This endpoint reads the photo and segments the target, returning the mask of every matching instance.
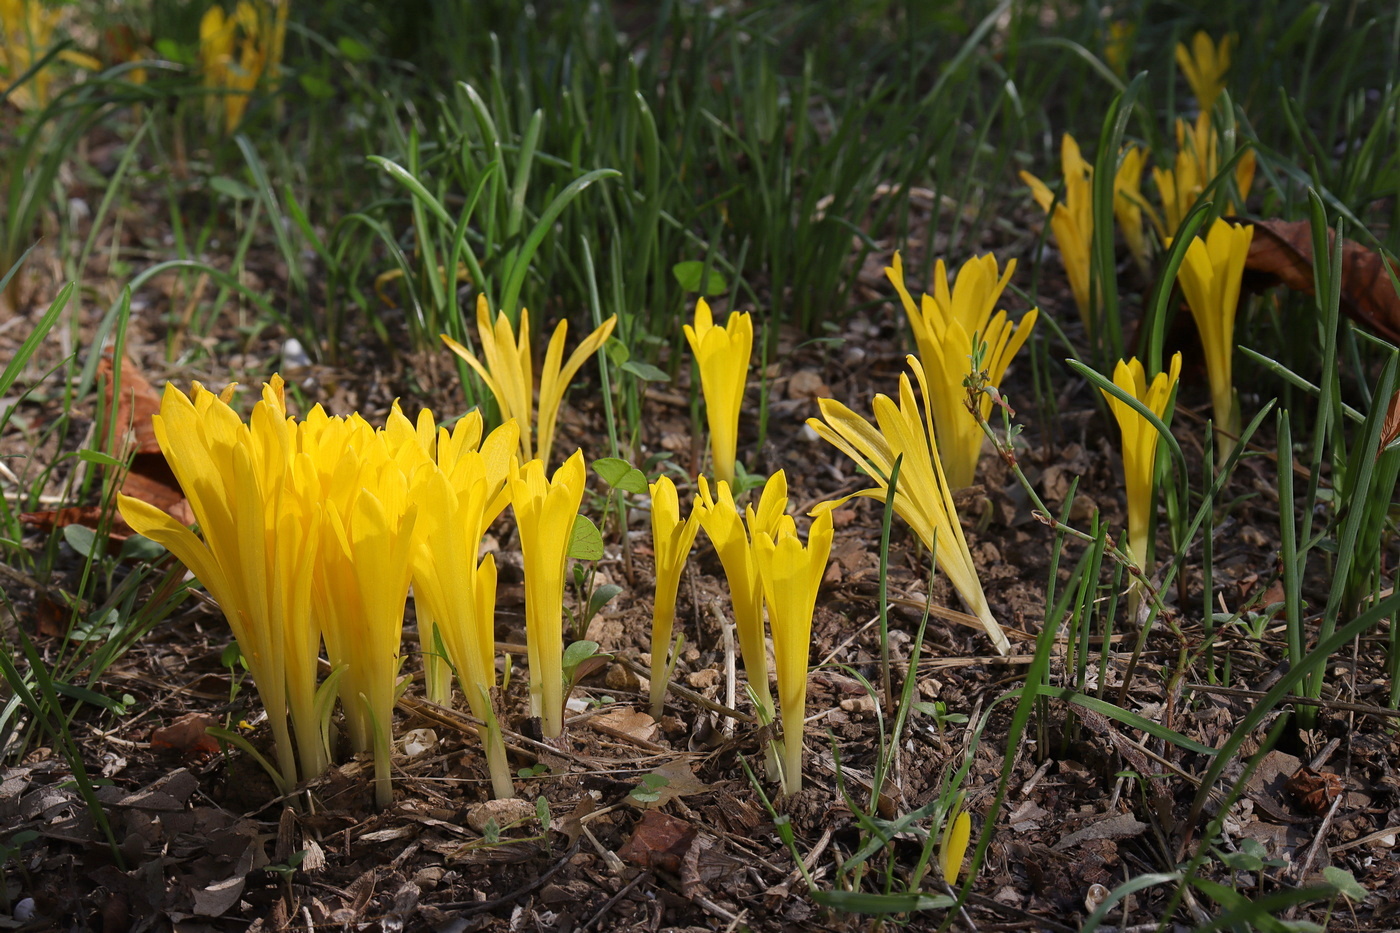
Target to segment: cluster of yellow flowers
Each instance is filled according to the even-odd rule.
[[[206,99],[206,115],[212,128],[220,128],[226,136],[232,134],[242,121],[252,94],[264,77],[277,71],[282,59],[290,0],[239,0],[231,14],[226,14],[223,5],[217,2],[210,6],[201,19],[199,53],[204,85],[209,93]]]
[[[567,551],[587,479],[580,450],[548,479],[542,459],[521,460],[522,433],[513,417],[485,436],[480,412],[470,412],[451,429],[438,427],[426,408],[413,423],[395,405],[382,429],[357,416],[329,417],[318,405],[300,422],[286,412],[283,381],[274,376],[245,424],[230,406],[232,387],[217,395],[196,384],[191,397],[168,385],[154,430],[199,523],[201,536],[145,502],[122,496],[120,511],[136,531],[163,544],[193,571],[225,613],[269,714],[283,790],[324,771],[331,759],[331,711],[338,695],[352,747],[374,754],[378,802],[390,803],[389,760],[393,708],[400,689],[401,636],[406,599],[412,584],[430,698],[450,699],[448,669],[455,671],[473,714],[484,722],[483,741],[496,795],[513,793],[500,729],[493,712],[496,569],[492,555],[477,559],[485,531],[509,504],[519,528],[525,571],[531,707],[549,737],[562,732],[562,607]],[[583,359],[577,352],[562,376],[556,361],[545,373],[559,381],[556,397]],[[318,686],[316,669],[323,642],[333,672]],[[562,327],[549,357],[562,356]],[[522,389],[497,373],[497,387]]]
[[[48,52],[54,42],[54,33],[64,14],[61,7],[38,0],[0,0],[0,75],[4,76],[6,85],[14,83]],[[45,67],[29,78],[26,84],[12,89],[7,100],[20,110],[29,111],[43,108],[49,102],[54,74],[52,68]],[[57,59],[90,71],[100,70],[102,64],[91,56],[66,48],[58,54]]]
[[[1224,88],[1234,37],[1226,36],[1217,46],[1205,33],[1196,33],[1190,51],[1183,43],[1176,48],[1176,58],[1201,108],[1193,126],[1178,117],[1175,125],[1177,150],[1172,169],[1153,167],[1152,174],[1163,207],[1160,214],[1142,196],[1140,186],[1147,153],[1129,143],[1120,155],[1114,186],[1114,213],[1135,262],[1146,273],[1149,267],[1142,215],[1146,212],[1161,241],[1166,245],[1222,170],[1220,137],[1212,118],[1214,106]],[[1196,237],[1189,245],[1177,278],[1202,339],[1210,384],[1219,459],[1223,463],[1234,449],[1241,421],[1232,381],[1232,354],[1241,280],[1254,229],[1216,218],[1204,238]],[[1045,184],[1027,172],[1020,173],[1040,207],[1047,212],[1085,328],[1096,326],[1089,288],[1093,222],[1092,166],[1083,159],[1073,137],[1063,136],[1061,157],[1065,190],[1058,200]],[[1129,508],[1129,554],[1140,563],[1145,561],[1158,433],[1139,412],[1110,395],[1109,401],[1123,435],[1123,458]],[[1142,363],[1136,359],[1118,362],[1113,382],[1160,418],[1168,417],[1180,368],[1179,356],[1171,362],[1169,373],[1158,373],[1149,386]],[[1241,199],[1249,195],[1255,171],[1255,153],[1251,150],[1240,155],[1232,180]],[[1228,190],[1220,196],[1227,214],[1236,210]],[[1113,34],[1108,47],[1121,54],[1121,35]]]

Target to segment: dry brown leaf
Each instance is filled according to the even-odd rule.
[[[1314,272],[1311,226],[1307,221],[1254,221],[1255,232],[1246,261],[1245,286],[1254,291],[1280,283],[1294,290],[1312,294],[1314,289]],[[1386,270],[1383,257],[1358,243],[1343,239],[1341,310],[1349,317],[1378,336],[1395,343],[1400,343],[1400,299]],[[1329,229],[1329,243],[1334,241],[1336,232]],[[1390,266],[1400,276],[1400,267]],[[1226,218],[1235,222],[1244,222],[1237,218]]]
[[[117,441],[106,439],[106,422],[99,427],[104,452],[117,459],[123,459],[127,451],[123,442],[130,434],[135,451],[131,468],[122,483],[120,492],[155,506],[184,524],[193,524],[194,515],[160,449],[150,418],[159,411],[160,395],[128,357],[122,363],[120,396],[116,401]],[[109,522],[108,534],[114,542],[126,541],[134,532],[111,506],[76,506],[62,509],[22,513],[20,520],[45,531],[76,523],[96,530],[104,518]],[[112,412],[112,361],[109,356],[99,362],[98,375],[104,396],[104,411]]]
[[[168,752],[190,759],[198,759],[217,754],[219,750],[218,741],[205,732],[208,727],[218,725],[218,719],[203,713],[189,713],[173,721],[167,726],[154,729],[150,741],[153,750]]]
[[[624,860],[645,869],[660,869],[678,875],[684,857],[697,834],[696,828],[686,821],[667,815],[656,810],[648,810],[636,826],[632,836],[617,854]]]

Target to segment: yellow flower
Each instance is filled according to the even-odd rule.
[[[944,571],[970,611],[977,616],[999,654],[1008,654],[1010,644],[991,612],[979,580],[957,514],[952,495],[934,441],[933,424],[922,416],[908,374],[901,374],[899,405],[886,396],[876,395],[873,405],[878,428],[834,399],[818,399],[823,421],[813,417],[806,422],[821,436],[851,458],[859,468],[876,482],[878,487],[853,494],[884,499],[895,458],[904,454],[894,500],[894,511],[912,527],[926,547],[935,552],[937,567]],[[931,411],[930,395],[924,370],[915,356],[906,359],[918,382],[925,411]],[[831,509],[838,503],[825,503],[818,509]]]
[[[752,538],[763,531],[773,535],[787,507],[787,486],[784,470],[769,477],[762,493],[758,510],[747,507],[747,532],[727,482],[718,480],[715,498],[704,475],[698,478],[698,497],[695,507],[699,515],[699,522],[716,549],[730,587],[736,633],[748,683],[756,698],[760,720],[765,722],[773,720],[774,708],[769,682],[763,623],[763,590],[751,545]]]
[[[1061,159],[1065,183],[1064,196],[1056,204],[1054,195],[1042,181],[1024,170],[1019,177],[1028,185],[1037,204],[1050,215],[1051,226],[1081,318],[1086,328],[1092,327],[1092,310],[1090,306],[1090,261],[1093,233],[1092,166],[1083,159],[1079,148],[1072,136],[1063,135]]]
[[[789,794],[801,791],[802,781],[803,729],[812,620],[817,593],[829,559],[833,536],[831,511],[819,512],[812,523],[805,548],[798,537],[793,518],[782,515],[775,532],[760,531],[755,534],[753,549],[767,606],[773,639],[775,667],[784,737],[783,790]]]
[[[1150,569],[1143,566],[1147,552],[1156,457],[1160,434],[1142,415],[1120,400],[1104,392],[1122,433],[1122,451],[1128,514],[1128,555],[1146,571]],[[1168,373],[1158,373],[1149,387],[1142,363],[1135,358],[1117,363],[1114,374],[1114,384],[1142,403],[1159,418],[1163,417],[1180,374],[1181,354],[1173,354]]]
[[[64,15],[61,7],[41,0],[0,0],[0,72],[12,83],[48,52],[53,43],[53,34]],[[20,86],[11,88],[6,100],[21,110],[41,109],[49,103],[54,71],[51,62]],[[90,71],[100,71],[101,63],[89,55],[66,48],[58,54],[57,59]]]
[[[1178,43],[1175,50],[1175,57],[1195,96],[1202,112],[1210,113],[1225,84],[1225,75],[1231,66],[1231,51],[1236,37],[1232,34],[1224,36],[1217,47],[1204,31],[1198,31],[1192,39],[1192,47],[1189,51],[1184,43]]]
[[[384,807],[392,803],[390,764],[393,709],[398,696],[403,617],[411,576],[411,560],[418,507],[412,482],[423,478],[422,468],[406,467],[408,448],[392,448],[384,430],[376,431],[356,414],[345,420],[320,417],[303,422],[303,447],[315,449],[314,474],[320,481],[325,518],[315,576],[314,605],[321,616],[328,658],[333,669],[344,669],[337,686],[350,738],[357,751],[373,751],[377,805]],[[426,458],[421,450],[416,450],[418,465]],[[322,438],[307,438],[313,432],[323,432]]]
[[[1253,226],[1240,226],[1217,219],[1203,242],[1198,236],[1191,242],[1178,274],[1178,280],[1198,328],[1205,354],[1210,385],[1220,461],[1227,459],[1235,445],[1240,425],[1240,416],[1232,382],[1232,358],[1234,347],[1234,325],[1239,302],[1241,281],[1254,230]]]
[[[200,20],[200,60],[205,86],[211,92],[206,99],[206,112],[211,124],[220,125],[225,135],[231,135],[241,122],[252,93],[264,76],[280,67],[284,43],[290,0],[281,0],[270,5],[262,0],[239,0],[231,16],[226,14],[220,2],[212,4]]]
[[[473,715],[487,724],[482,738],[496,798],[514,796],[501,730],[493,715],[491,691],[496,685],[494,614],[496,594],[496,569],[493,555],[477,560],[485,531],[507,505],[509,491],[507,479],[510,456],[518,444],[518,425],[510,420],[491,433],[477,451],[475,438],[480,438],[481,416],[474,412],[460,420],[451,432],[440,428],[434,443],[437,457],[419,490],[420,514],[412,563],[415,599],[426,667],[429,654],[438,654],[437,640],[456,671]]]
[[[1161,219],[1153,212],[1150,216],[1164,240],[1174,235],[1187,215],[1220,171],[1219,138],[1209,112],[1202,112],[1193,126],[1178,118],[1176,125],[1177,150],[1173,169],[1153,168],[1153,177],[1164,205]],[[1235,184],[1242,198],[1248,198],[1256,168],[1256,153],[1251,149],[1241,156],[1235,167]],[[1223,192],[1217,196],[1224,200],[1224,213],[1236,213],[1236,206],[1228,195]]]
[[[948,816],[940,842],[939,858],[940,866],[945,882],[951,886],[956,883],[971,835],[971,815],[962,809],[962,797],[960,793],[956,802]]]
[[[509,474],[511,503],[519,530],[524,566],[531,714],[543,720],[543,734],[552,738],[561,734],[563,722],[562,621],[567,562],[572,531],[585,488],[586,472],[582,450],[578,450],[547,480],[543,460],[531,460],[522,467],[512,458]]]
[[[739,421],[752,349],[753,329],[751,317],[747,313],[731,312],[725,327],[714,324],[708,303],[701,297],[696,306],[694,326],[684,324],[684,332],[698,365],[711,439],[711,458],[715,475],[719,481],[730,483],[734,481]]]
[[[901,256],[896,251],[892,267],[884,271],[899,294],[917,341],[921,363],[934,386],[930,399],[933,420],[937,430],[939,453],[944,460],[949,484],[955,490],[972,485],[984,436],[978,421],[967,408],[964,380],[970,373],[974,337],[988,349],[981,361],[993,384],[1000,383],[1010,362],[1030,335],[1038,316],[1038,308],[1027,313],[1019,325],[1010,324],[1004,311],[994,313],[995,306],[1016,266],[1013,259],[999,278],[996,258],[991,254],[968,260],[959,271],[954,288],[949,290],[944,262],[939,258],[934,271],[934,295],[925,294],[917,307],[905,284]],[[983,417],[989,417],[993,400],[986,394],[981,399]]]
[[[1129,251],[1145,278],[1151,278],[1143,221],[1143,209],[1155,218],[1155,212],[1145,201],[1141,192],[1141,180],[1148,152],[1129,143],[1123,151],[1114,182],[1114,213]]]
[[[269,715],[284,793],[296,785],[298,756],[303,776],[314,777],[326,768],[327,757],[314,702],[320,635],[311,614],[313,565],[318,556],[320,504],[296,482],[295,426],[285,413],[281,378],[274,375],[245,425],[229,405],[230,391],[218,397],[195,384],[191,398],[168,384],[152,425],[160,446],[191,506],[201,531],[199,535],[148,503],[120,495],[119,510],[135,531],[163,545],[190,569],[224,612]],[[288,711],[297,736],[294,747],[288,725]]]
[[[699,511],[693,507],[690,516],[682,522],[677,489],[670,477],[662,476],[650,486],[651,502],[651,521],[656,580],[653,608],[650,699],[652,717],[659,718],[663,709],[666,685],[667,663],[675,616],[675,608],[681,575],[699,529]]]
[[[477,324],[484,364],[468,349],[445,334],[440,339],[476,371],[495,398],[503,420],[515,419],[520,425],[520,452],[523,461],[532,459],[530,426],[534,425],[534,386],[528,311],[522,309],[518,336],[505,315],[498,315],[493,325],[485,296],[478,295]],[[558,412],[569,384],[584,362],[605,343],[616,325],[615,315],[583,340],[564,363],[563,350],[567,334],[567,321],[561,321],[550,340],[542,369],[539,390],[539,421],[535,431],[539,458],[545,467],[549,464]]]
[[[1119,20],[1109,24],[1104,46],[1104,56],[1111,69],[1120,76],[1126,76],[1128,63],[1136,31],[1136,23],[1128,20]]]

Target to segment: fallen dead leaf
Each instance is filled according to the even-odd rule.
[[[632,836],[617,854],[624,860],[645,869],[660,869],[678,875],[684,857],[698,833],[695,827],[687,822],[654,810],[648,810],[637,825]]]
[[[1296,291],[1312,294],[1314,290],[1314,269],[1311,226],[1308,221],[1254,221],[1255,232],[1246,261],[1245,287],[1257,291],[1278,282]],[[1391,281],[1382,256],[1356,242],[1343,239],[1341,310],[1354,321],[1390,342],[1400,342],[1400,298]],[[1329,229],[1329,243],[1335,242],[1335,231]],[[1391,268],[1400,274],[1400,270],[1392,263]],[[1243,222],[1236,218],[1225,218],[1234,222]]]
[[[155,729],[151,734],[150,741],[153,750],[177,755],[191,759],[202,759],[219,753],[219,742],[205,731],[208,727],[218,725],[218,720],[213,716],[202,713],[190,713],[173,720],[169,725]]]

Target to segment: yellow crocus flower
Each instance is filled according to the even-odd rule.
[[[485,531],[509,502],[508,471],[510,455],[518,444],[518,425],[510,420],[491,433],[477,452],[473,436],[480,437],[480,414],[472,413],[460,420],[453,430],[439,429],[435,443],[437,460],[429,469],[418,496],[421,505],[413,560],[414,595],[425,658],[438,651],[437,639],[460,678],[462,688],[474,716],[487,724],[482,737],[495,797],[514,796],[502,735],[492,711],[491,690],[496,686],[494,614],[496,595],[496,569],[493,555],[477,560]]]
[[[650,484],[652,537],[655,566],[655,587],[651,641],[651,678],[650,695],[652,716],[659,719],[663,709],[666,686],[667,663],[674,625],[677,596],[681,575],[699,529],[699,511],[693,507],[689,516],[682,521],[677,489],[670,477],[660,476],[656,483]]]
[[[358,751],[373,753],[377,805],[384,808],[392,803],[390,765],[393,710],[399,691],[403,615],[411,578],[414,529],[418,513],[417,490],[410,485],[423,471],[406,472],[382,432],[372,429],[357,415],[350,416],[346,430],[336,423],[342,419],[328,419],[321,424],[329,433],[353,440],[346,446],[322,443],[317,454],[324,458],[316,473],[331,480],[321,491],[325,512],[315,584],[315,605],[321,614],[328,659],[334,669],[344,669],[337,686],[351,742]]]
[[[1119,425],[1122,436],[1122,454],[1128,513],[1128,555],[1146,572],[1149,568],[1143,566],[1147,552],[1156,457],[1160,435],[1147,419],[1122,401],[1103,392]],[[1163,417],[1180,375],[1181,355],[1177,352],[1172,358],[1168,372],[1158,373],[1149,386],[1146,380],[1144,368],[1139,360],[1119,361],[1114,372],[1114,384],[1142,403],[1159,418]]]
[[[1156,214],[1145,201],[1141,192],[1141,181],[1148,151],[1129,143],[1122,152],[1114,183],[1114,213],[1128,249],[1138,267],[1146,278],[1150,278],[1147,241],[1144,234],[1143,211],[1147,210],[1150,216]]]
[[[684,324],[684,332],[698,365],[711,440],[711,457],[714,473],[719,481],[730,483],[734,481],[739,421],[753,345],[753,325],[749,313],[731,312],[724,328],[715,324],[708,303],[701,297],[696,304],[694,326]]]
[[[522,466],[512,457],[509,473],[510,497],[520,536],[524,565],[531,715],[542,718],[544,736],[553,738],[561,735],[563,723],[562,622],[568,553],[574,523],[580,507],[586,483],[586,470],[582,450],[578,450],[548,479],[543,460],[535,459]]]
[[[1197,326],[1205,353],[1211,392],[1219,459],[1223,463],[1234,449],[1240,426],[1240,415],[1232,381],[1232,359],[1234,347],[1234,328],[1240,295],[1241,280],[1253,235],[1254,226],[1243,226],[1216,219],[1204,241],[1198,237],[1191,242],[1178,274],[1178,280]]]
[[[1160,219],[1154,211],[1149,215],[1163,240],[1175,235],[1185,217],[1199,200],[1205,189],[1220,171],[1219,138],[1209,112],[1202,112],[1193,125],[1179,118],[1176,122],[1177,151],[1172,169],[1153,168],[1153,177],[1163,204],[1163,211]],[[1235,167],[1235,184],[1242,198],[1247,198],[1251,188],[1257,161],[1255,152],[1251,149],[1241,156]],[[1236,206],[1227,195],[1221,194],[1225,202],[1224,213],[1236,213]]]
[[[877,483],[876,488],[863,490],[853,495],[884,499],[894,462],[902,453],[903,457],[893,508],[931,551],[936,548],[936,561],[973,614],[977,616],[999,654],[1008,654],[1010,643],[991,612],[973,563],[934,439],[933,423],[922,415],[908,374],[901,374],[899,404],[882,394],[875,397],[873,404],[876,426],[833,399],[818,399],[822,419],[810,418],[807,423],[816,433],[851,458],[860,469]],[[931,413],[930,392],[922,364],[912,355],[905,359],[918,383],[924,410]],[[838,503],[824,503],[819,509],[834,508]]]
[[[760,531],[754,535],[753,551],[767,606],[774,647],[774,658],[784,742],[782,781],[784,793],[791,794],[802,790],[803,729],[812,620],[817,593],[828,562],[833,538],[833,525],[830,509],[815,515],[805,548],[797,535],[794,520],[783,514],[774,532]]]
[[[695,507],[699,515],[699,522],[718,554],[730,588],[736,633],[749,686],[757,699],[760,720],[765,722],[773,720],[774,708],[770,686],[763,623],[763,591],[751,545],[752,536],[760,532],[773,533],[786,509],[788,499],[785,472],[780,470],[769,477],[761,495],[757,512],[749,505],[747,532],[727,481],[718,480],[714,496],[704,475],[698,477],[698,496]]]
[[[119,495],[118,508],[135,531],[163,545],[193,572],[224,613],[268,713],[284,793],[297,783],[299,757],[303,776],[313,777],[326,768],[325,744],[313,705],[320,635],[311,614],[313,565],[318,558],[320,507],[316,497],[305,492],[296,481],[295,430],[285,411],[282,380],[274,375],[246,425],[228,404],[231,392],[217,396],[196,384],[188,397],[172,384],[166,387],[152,428],[199,525],[199,535],[147,502]],[[297,737],[294,746],[288,724],[288,712]]]
[[[503,420],[515,419],[520,425],[520,454],[523,461],[532,459],[532,450],[537,446],[539,459],[547,466],[550,460],[558,413],[568,386],[585,361],[605,343],[616,326],[616,316],[611,317],[584,339],[564,363],[562,356],[568,328],[567,320],[559,322],[546,351],[539,388],[539,421],[535,430],[536,444],[532,446],[530,426],[534,425],[534,385],[528,310],[521,309],[518,335],[506,315],[498,314],[493,324],[485,295],[479,295],[477,305],[477,327],[484,363],[468,349],[447,335],[440,335],[445,344],[476,371],[496,400]]]
[[[1090,306],[1090,262],[1093,234],[1092,166],[1083,159],[1079,147],[1071,135],[1065,134],[1062,139],[1061,157],[1065,188],[1063,197],[1056,204],[1054,194],[1041,180],[1025,171],[1019,172],[1021,180],[1030,187],[1033,197],[1042,210],[1050,215],[1051,226],[1081,318],[1086,328],[1092,326],[1092,310]]]
[[[1131,53],[1136,31],[1136,23],[1128,20],[1118,20],[1109,24],[1104,44],[1104,58],[1111,69],[1121,77],[1126,76],[1128,61]]]
[[[1224,36],[1217,46],[1205,31],[1198,31],[1193,37],[1190,51],[1184,43],[1178,43],[1175,50],[1176,61],[1192,89],[1202,112],[1210,113],[1225,84],[1225,74],[1229,71],[1231,63],[1231,50],[1236,38],[1233,34]]]
[[[1016,266],[1014,258],[999,277],[996,258],[990,254],[968,260],[959,270],[954,288],[949,288],[943,259],[937,261],[934,273],[934,295],[925,294],[917,306],[905,285],[901,255],[896,251],[892,265],[884,271],[898,293],[916,338],[920,360],[934,387],[929,401],[949,484],[955,491],[973,484],[984,435],[980,425],[968,409],[964,380],[970,373],[974,338],[987,348],[981,362],[992,384],[1000,384],[1009,364],[1030,335],[1038,316],[1038,308],[1028,312],[1018,326],[1009,322],[1006,313],[993,311]],[[990,417],[992,401],[989,395],[981,396],[982,417]]]
[[[971,818],[969,813],[962,809],[962,796],[960,792],[957,801],[949,812],[940,842],[939,855],[940,868],[946,883],[951,886],[956,883],[971,836]]]
[[[239,0],[231,15],[226,15],[220,2],[212,4],[201,18],[199,51],[204,83],[210,93],[206,100],[206,113],[211,124],[221,126],[225,135],[231,135],[241,122],[253,92],[264,77],[278,68],[282,57],[290,0],[281,0],[270,5],[262,0]]]

